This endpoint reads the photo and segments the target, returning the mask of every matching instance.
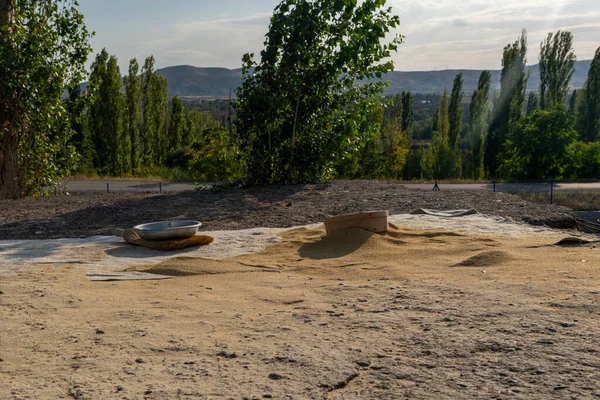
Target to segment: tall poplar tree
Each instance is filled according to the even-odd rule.
[[[525,92],[528,76],[525,71],[526,64],[527,44],[526,31],[524,30],[517,41],[506,46],[503,53],[500,89],[499,97],[494,103],[492,118],[486,143],[484,160],[487,173],[495,178],[500,161],[499,156],[507,136],[510,124],[519,120],[522,116],[525,96]]]
[[[155,82],[153,88],[153,95],[156,100],[156,110],[154,116],[157,129],[157,146],[154,150],[155,157],[154,162],[158,165],[164,164],[169,145],[168,138],[168,89],[167,80],[163,78],[157,73],[155,73],[154,78]]]
[[[115,113],[111,121],[114,125],[116,130],[116,139],[113,147],[117,157],[114,166],[114,174],[120,176],[130,174],[132,170],[131,163],[131,155],[132,149],[130,136],[126,129],[126,108],[125,97],[122,90],[123,86],[123,78],[120,72],[116,56],[111,56],[107,66],[107,72],[109,77],[109,81],[111,85],[112,103]]]
[[[570,31],[559,31],[555,34],[549,33],[547,37],[541,44],[539,67],[540,77],[540,108],[547,111],[557,105],[564,105],[568,94],[569,82],[574,72],[574,65],[576,58],[573,48],[573,36]]]
[[[174,150],[180,148],[182,145],[182,135],[184,127],[185,122],[184,113],[184,105],[182,100],[177,96],[173,96],[172,103],[170,112],[169,125],[169,133],[168,137],[170,150]]]
[[[406,92],[402,91],[402,128],[404,132],[406,132],[408,138],[412,140],[413,129],[414,123],[414,119],[413,100],[412,93],[408,91]]]
[[[134,57],[129,64],[129,71],[128,75],[125,79],[126,113],[127,111],[126,124],[127,133],[130,139],[130,144],[131,148],[130,157],[131,168],[134,173],[140,166],[139,160],[140,146],[140,116],[141,88],[140,77],[138,76],[139,70],[139,66],[137,61]]]
[[[589,70],[587,79],[584,87],[581,105],[579,108],[577,127],[580,134],[584,140],[589,141],[600,140],[600,46],[596,51]]]
[[[451,148],[458,149],[462,128],[462,118],[463,112],[462,108],[463,88],[463,74],[461,73],[457,74],[454,81],[451,95],[449,111],[449,120],[450,124],[449,131],[449,144]]]
[[[526,115],[528,116],[532,114],[538,109],[539,109],[539,99],[538,95],[534,92],[533,91],[529,93],[526,109]]]
[[[573,115],[576,113],[577,101],[578,97],[578,93],[577,89],[574,89],[569,98],[568,104],[568,108],[569,112]]]
[[[146,58],[142,71],[141,79],[142,85],[142,124],[141,137],[144,160],[146,165],[159,165],[163,163],[165,159],[168,146],[166,116],[168,111],[167,106],[167,87],[166,80],[159,75],[154,68],[154,57],[150,56]]]
[[[470,171],[467,172],[467,177],[475,179],[483,179],[485,175],[483,160],[485,141],[487,134],[490,110],[490,106],[489,93],[491,85],[491,75],[490,71],[483,71],[480,75],[477,88],[474,92],[471,100],[470,111],[469,134],[469,141],[471,153],[470,161],[468,163]]]
[[[126,172],[128,163],[124,160],[125,154],[129,155],[130,147],[124,139],[123,130],[123,107],[122,82],[116,57],[110,56],[104,48],[97,56],[92,66],[90,77],[90,84],[96,92],[89,111],[89,127],[91,131],[91,138],[94,148],[94,165],[100,174],[113,176],[117,176]]]
[[[154,57],[150,56],[145,59],[144,65],[141,71],[141,88],[142,110],[141,141],[141,148],[142,162],[144,166],[151,165],[153,161],[152,152],[155,145],[157,128],[153,116],[155,109],[155,100],[152,94],[154,69]]]
[[[421,160],[422,173],[424,178],[435,179],[443,179],[458,176],[460,172],[460,166],[456,161],[456,153],[450,145],[449,137],[450,131],[450,122],[449,113],[448,94],[446,90],[441,96],[439,105],[435,112],[432,127],[432,139],[429,148],[425,151]]]

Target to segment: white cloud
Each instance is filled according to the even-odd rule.
[[[523,28],[527,28],[530,49],[529,62],[536,63],[539,44],[548,32],[560,29],[569,30],[575,35],[575,49],[579,59],[591,59],[600,42],[600,0],[389,0],[388,3],[401,18],[401,25],[398,32],[405,35],[405,42],[393,58],[396,64],[396,69],[409,70],[480,68],[500,68],[502,50],[505,45],[516,40]],[[105,46],[119,57],[122,67],[132,56],[141,59],[154,53],[157,67],[182,64],[239,68],[242,54],[246,52],[258,53],[263,49],[264,36],[268,29],[270,13],[259,13],[234,18],[228,13],[220,13],[213,19],[200,19],[188,17],[160,25],[150,25],[146,31],[136,31],[125,38],[113,38],[107,43],[94,43],[98,49]]]
[[[500,68],[502,50],[505,45],[516,40],[523,28],[528,29],[529,57],[530,64],[537,62],[540,41],[549,33],[559,29],[571,31],[575,37],[575,49],[579,59],[590,59],[600,44],[599,36],[600,2],[596,0],[505,0],[500,2],[485,0],[456,0],[434,1],[392,0],[395,11],[401,16],[402,25],[400,29],[406,38],[397,55],[393,57],[397,69],[406,70],[438,69],[443,68]]]

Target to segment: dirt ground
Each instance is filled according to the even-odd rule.
[[[463,399],[583,399],[600,397],[600,250],[593,245],[567,248],[545,246],[556,240],[550,237],[525,238],[483,237],[444,231],[422,231],[397,228],[383,236],[353,230],[328,239],[322,229],[295,229],[282,234],[282,241],[259,253],[220,261],[175,258],[162,264],[134,269],[175,275],[171,280],[132,282],[90,282],[85,279],[86,268],[75,264],[4,268],[0,280],[0,382],[0,398],[145,399],[264,399]]]
[[[15,201],[0,201],[0,239],[42,239],[68,237],[86,237],[94,235],[110,235],[111,228],[129,228],[137,224],[168,219],[191,219],[203,221],[205,230],[231,230],[260,227],[287,227],[322,222],[326,216],[351,212],[389,209],[391,214],[407,213],[417,208],[428,208],[445,210],[474,208],[485,215],[502,217],[537,225],[546,225],[558,228],[572,228],[576,226],[571,210],[567,208],[526,202],[518,197],[508,194],[483,191],[441,191],[437,192],[406,188],[400,184],[374,181],[336,181],[331,183],[314,185],[275,186],[244,189],[226,189],[218,192],[204,191],[157,195],[153,193],[144,194],[128,193],[74,194],[66,196],[27,199]]]
[[[322,228],[296,229],[282,233],[281,240],[261,252],[217,261],[194,258],[174,259],[160,264],[132,269],[172,275],[167,281],[91,282],[84,277],[91,267],[78,263],[0,266],[0,399],[374,399],[581,399],[600,398],[600,251],[595,244],[565,248],[549,245],[565,234],[516,238],[455,232],[445,231],[394,228],[385,236],[356,231],[327,239]],[[500,193],[409,190],[397,184],[370,181],[340,182],[327,184],[165,194],[90,194],[0,202],[0,239],[38,239],[108,234],[112,228],[163,219],[188,218],[203,221],[207,230],[231,230],[254,227],[284,227],[322,221],[327,214],[388,208],[393,215],[417,208],[452,209],[476,208],[484,214],[555,227],[573,227],[570,209],[527,203],[515,196]]]

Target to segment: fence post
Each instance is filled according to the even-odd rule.
[[[159,182],[159,192],[162,192],[162,182]]]
[[[493,192],[496,192],[496,180],[494,180],[493,183]]]
[[[108,181],[106,184],[107,192],[108,193],[110,193],[109,185]]]
[[[554,181],[551,181],[550,184],[550,203],[552,206],[553,202],[553,193]]]

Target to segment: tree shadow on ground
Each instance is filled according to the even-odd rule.
[[[111,235],[111,230],[116,228],[127,229],[139,224],[158,221],[180,219],[203,221],[203,230],[229,229],[239,229],[263,226],[272,226],[271,219],[284,220],[289,211],[290,198],[304,190],[305,184],[279,187],[258,187],[246,189],[227,189],[220,191],[200,191],[165,194],[133,199],[117,200],[112,203],[89,207],[41,219],[20,221],[0,225],[0,240],[35,239],[47,239],[87,237],[97,235]],[[259,224],[261,220],[266,221],[264,225]]]
[[[0,218],[10,222],[0,225],[0,240],[73,238],[97,235],[110,235],[113,228],[127,229],[139,224],[157,221],[182,219],[197,220],[203,223],[202,231],[233,230],[264,227],[269,228],[283,228],[323,222],[326,216],[365,211],[388,210],[391,215],[409,212],[417,208],[448,210],[476,208],[480,213],[490,216],[496,216],[538,225],[542,224],[559,228],[570,228],[574,226],[570,210],[564,208],[527,202],[516,196],[477,190],[436,192],[410,189],[398,183],[357,180],[353,181],[336,181],[324,184],[256,187],[241,189],[206,190],[153,195],[125,194],[70,196],[60,203],[60,198],[34,199],[0,202]]]

